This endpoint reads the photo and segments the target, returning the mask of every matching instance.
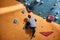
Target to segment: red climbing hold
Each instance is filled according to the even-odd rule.
[[[54,20],[54,16],[53,15],[49,15],[48,18],[48,20]]]
[[[39,33],[47,37],[53,33],[54,32],[41,32]]]

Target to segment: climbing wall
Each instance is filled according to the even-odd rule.
[[[59,12],[60,8],[60,2],[57,0],[40,0],[39,4],[38,2],[37,4],[35,0],[27,0],[27,1],[22,4],[26,4],[27,3],[29,5],[35,5],[33,6],[34,10],[32,10],[33,13],[38,15],[39,16],[44,17],[42,18],[46,18],[49,14],[54,15],[56,15],[57,12],[58,14],[59,19],[57,21],[53,21],[55,22],[59,24],[60,24],[59,20],[60,22],[60,10]]]
[[[53,4],[57,4],[57,0],[52,1],[54,0],[40,0],[40,2],[36,4],[34,4],[34,8],[33,12],[38,15],[43,17],[47,17],[48,15],[51,11],[51,8],[55,5]],[[34,2],[36,0],[29,0],[24,3],[30,4]]]
[[[27,18],[27,17],[29,13],[28,13],[23,5],[22,6],[20,2],[20,5],[19,2],[17,2],[20,6],[15,5],[17,6],[17,10],[19,7],[19,11],[18,9],[17,11],[15,6],[14,6],[8,9],[8,10],[6,9],[8,11],[9,10],[11,12],[7,12],[7,13],[6,12],[4,13],[5,10],[4,9],[0,9],[1,13],[0,14],[0,40],[56,40],[60,40],[60,25],[57,24],[53,22],[51,23],[47,22],[45,18],[44,20],[42,17],[36,15],[31,12],[30,15],[37,19],[36,25],[37,23],[36,28],[37,26],[35,34],[35,38],[33,38],[31,39],[31,30],[30,29],[24,30],[26,29],[22,29],[24,28],[24,23],[25,25],[24,19]],[[11,11],[11,9],[15,9],[16,10]],[[4,8],[4,7],[5,6],[1,7]],[[24,9],[24,13],[23,11]],[[13,8],[13,7],[14,7],[15,8]],[[4,11],[1,11],[2,10]]]
[[[59,18],[59,19],[55,22],[60,24],[59,20],[60,21],[60,2],[57,0],[57,4],[56,2],[55,6],[53,6],[53,9],[50,13],[50,14],[55,15],[57,13],[59,14],[57,15]]]

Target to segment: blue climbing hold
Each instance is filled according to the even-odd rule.
[[[18,21],[17,19],[14,19],[14,20],[15,25]]]

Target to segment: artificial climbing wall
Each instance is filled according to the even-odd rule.
[[[57,4],[57,0],[40,0],[40,2],[36,4],[34,4],[34,8],[33,12],[38,15],[40,14],[40,16],[44,17],[48,17],[46,16],[52,11],[50,9],[55,5],[53,4]],[[24,3],[32,4],[31,3],[35,1],[36,0],[28,0]],[[42,4],[41,5],[41,3],[42,3]]]
[[[2,12],[0,13],[0,40],[30,40],[31,39],[31,40],[60,40],[60,25],[59,25],[55,23],[54,22],[50,23],[46,21],[47,21],[39,16],[38,16],[32,13],[32,12],[30,14],[32,16],[37,19],[36,25],[38,25],[36,26],[37,28],[36,28],[35,38],[33,38],[31,39],[31,31],[28,29],[28,30],[26,30],[22,28],[24,27],[25,22],[23,21],[25,18],[27,18],[28,14],[25,8],[23,5],[20,5],[20,7],[21,9],[18,10],[14,10],[12,11],[9,8],[8,10],[6,9],[7,11],[9,10],[10,12],[7,13],[6,12],[4,13]],[[22,10],[25,10],[25,13],[23,15]],[[17,9],[15,7],[13,8],[11,7],[12,9]],[[2,9],[3,11],[6,11]],[[13,21],[16,20],[16,22]],[[19,8],[19,6],[17,6]],[[23,8],[21,8],[23,6]],[[2,8],[4,8],[3,6]],[[20,4],[22,4],[20,3]]]
[[[31,4],[31,6],[33,2],[34,3],[34,7],[33,5],[34,10],[32,10],[33,13],[38,15],[44,18],[45,18],[50,14],[55,15],[57,12],[58,14],[59,19],[57,21],[53,21],[55,22],[59,24],[60,24],[59,20],[60,22],[60,10],[59,12],[60,8],[60,2],[57,0],[40,0],[39,4],[38,2],[37,4],[35,0],[27,0],[29,1],[27,1],[23,4],[28,3],[26,4]],[[35,4],[34,2],[35,1]],[[41,3],[42,3],[42,4],[41,5]]]

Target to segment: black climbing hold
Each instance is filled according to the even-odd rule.
[[[49,10],[53,10],[55,8],[53,7]]]
[[[54,6],[57,6],[57,3],[55,3]]]
[[[15,20],[12,22],[16,24],[18,21],[17,19],[13,19]]]
[[[57,16],[59,13],[57,11],[54,16]]]
[[[57,15],[60,13],[56,12],[56,16]]]
[[[29,13],[33,11],[34,9],[32,5],[27,5],[26,8],[27,12]]]

